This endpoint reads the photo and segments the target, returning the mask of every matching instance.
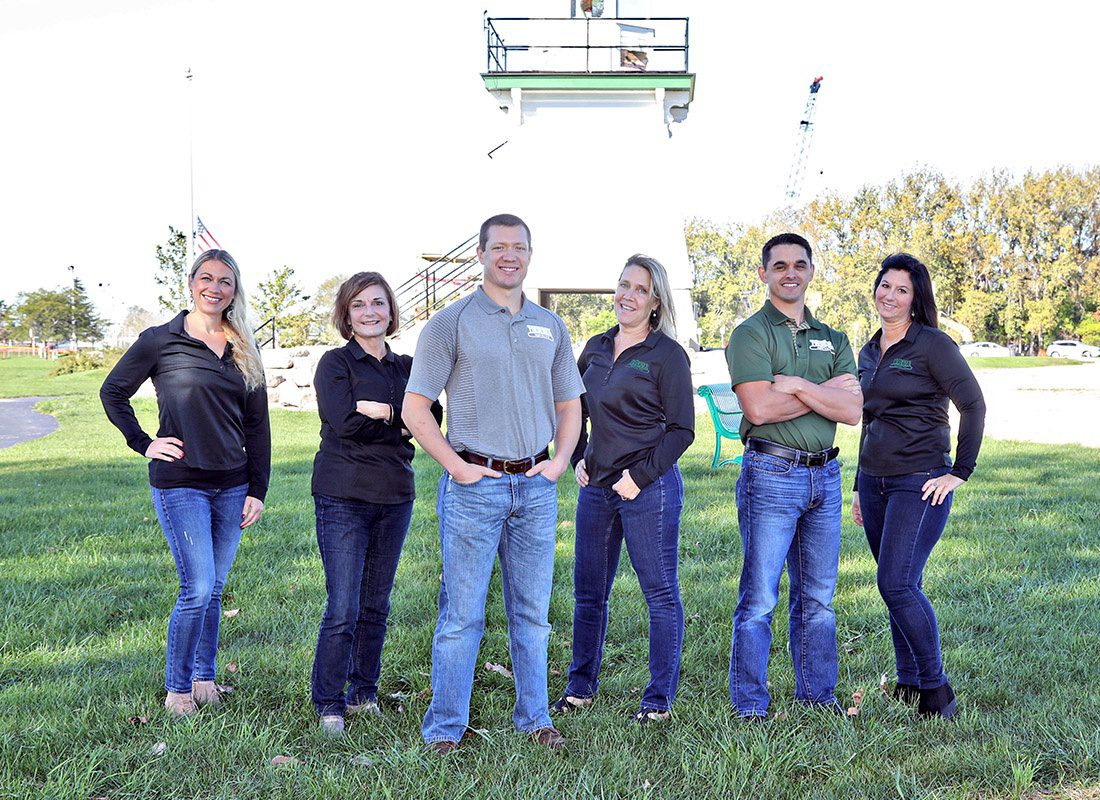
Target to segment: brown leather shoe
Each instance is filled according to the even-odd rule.
[[[551,726],[538,729],[534,731],[530,734],[532,741],[541,746],[557,752],[562,749],[565,743],[564,736],[555,728]]]
[[[451,740],[440,740],[442,741],[431,742],[426,745],[426,749],[429,754],[436,756],[444,756],[452,752],[458,747],[458,742]]]

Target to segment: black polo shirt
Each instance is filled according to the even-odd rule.
[[[985,404],[979,384],[954,341],[942,331],[913,321],[903,338],[883,354],[880,349],[881,329],[859,352],[858,371],[864,399],[864,407],[860,446],[859,470],[874,476],[904,475],[949,466],[951,473],[966,481],[974,470],[984,430]],[[960,411],[960,427],[954,464],[950,452],[949,398]]]
[[[381,361],[365,352],[355,339],[351,339],[345,346],[325,353],[319,361],[314,380],[321,423],[321,444],[314,461],[312,493],[362,502],[394,504],[410,501],[415,497],[414,475],[411,464],[415,450],[410,437],[402,431],[402,402],[413,361],[411,356],[393,354],[388,345]],[[354,410],[359,399],[387,403],[393,407],[391,421],[372,419]],[[438,421],[442,419],[441,406],[434,402],[432,409]]]
[[[183,442],[184,458],[171,462],[151,458],[149,465],[150,483],[157,488],[228,488],[248,483],[248,494],[262,501],[266,495],[270,473],[271,444],[266,388],[262,385],[249,392],[242,374],[232,358],[232,344],[227,344],[221,359],[202,341],[191,337],[184,328],[185,311],[166,324],[145,330],[106,377],[99,394],[109,420],[123,433],[129,446],[143,456],[153,439],[140,426],[129,400],[147,378],[153,380],[159,408],[159,424],[156,438],[175,437]]]
[[[571,460],[574,467],[583,457],[592,487],[606,487],[618,482],[624,469],[628,469],[638,488],[645,488],[672,467],[694,440],[694,410],[689,359],[681,346],[663,333],[654,331],[643,341],[628,348],[614,359],[614,338],[620,328],[616,326],[588,341],[577,363],[586,389],[582,397],[582,424],[580,438]]]

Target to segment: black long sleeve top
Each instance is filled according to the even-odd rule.
[[[232,358],[232,344],[228,344],[220,359],[205,343],[189,335],[184,328],[184,311],[169,322],[143,331],[106,378],[100,390],[100,398],[109,420],[124,434],[127,444],[142,456],[154,439],[141,428],[129,400],[146,379],[152,378],[159,406],[159,424],[156,438],[175,437],[183,441],[184,458],[171,462],[151,458],[149,465],[150,484],[157,488],[227,488],[248,483],[248,495],[264,501],[270,478],[271,442],[266,387],[247,390],[243,375]]]
[[[411,464],[415,450],[409,434],[403,432],[401,416],[403,396],[413,361],[411,356],[394,354],[387,344],[385,355],[380,360],[365,352],[354,338],[346,346],[325,353],[319,361],[314,380],[321,423],[321,444],[314,461],[312,493],[369,503],[396,504],[412,500],[415,496],[414,476]],[[356,411],[356,403],[361,400],[387,403],[393,408],[389,420],[373,419]],[[442,406],[437,401],[431,408],[438,422],[442,420]]]
[[[614,359],[614,338],[620,328],[616,326],[605,333],[592,337],[586,344],[577,363],[587,391],[582,396],[582,422],[580,438],[571,459],[574,468],[583,457],[591,486],[606,487],[618,482],[624,469],[629,469],[632,479],[639,488],[645,488],[672,467],[694,440],[694,412],[689,359],[681,346],[663,333],[654,331],[643,341],[626,349]]]
[[[858,371],[864,399],[863,419],[860,442],[859,471],[876,476],[904,475],[949,466],[952,474],[966,481],[974,470],[982,439],[986,406],[979,384],[954,341],[946,333],[914,321],[903,338],[882,353],[880,348],[881,330],[876,333],[859,352]],[[950,450],[949,398],[961,413],[956,455],[953,463]]]

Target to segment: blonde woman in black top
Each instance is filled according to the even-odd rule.
[[[608,617],[608,601],[624,541],[649,609],[649,680],[633,719],[640,724],[667,722],[678,686],[684,622],[678,579],[678,537],[684,490],[677,461],[694,439],[694,413],[689,359],[675,339],[675,324],[669,281],[661,263],[640,253],[628,259],[615,289],[614,308],[618,325],[588,341],[577,363],[585,385],[581,436],[572,458],[579,490],[576,518],[572,659],[566,691],[550,708],[558,714],[590,706],[597,692]]]
[[[888,608],[898,676],[894,696],[907,702],[917,701],[920,715],[950,717],[956,713],[957,701],[943,668],[937,619],[921,585],[925,563],[945,528],[954,493],[973,474],[982,438],[985,406],[980,387],[953,340],[938,329],[938,318],[931,280],[925,265],[911,255],[901,253],[885,258],[874,283],[874,302],[883,325],[859,353],[858,368],[864,403],[859,462],[852,508],[853,521],[863,526],[877,565],[877,586]],[[961,412],[956,457],[950,455],[949,399]]]
[[[145,330],[106,378],[99,394],[109,419],[125,436],[128,446],[148,458],[152,499],[178,571],[180,591],[168,625],[165,707],[175,716],[191,715],[201,705],[221,702],[215,674],[222,591],[240,541],[242,530],[256,522],[263,511],[270,470],[270,432],[264,375],[237,264],[226,250],[209,250],[197,257],[188,280],[194,307],[166,324]],[[148,377],[156,387],[160,425],[154,439],[140,427],[129,400]]]

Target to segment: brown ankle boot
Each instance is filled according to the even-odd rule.
[[[193,681],[192,697],[195,703],[199,706],[215,706],[220,704],[222,700],[222,695],[218,687],[214,681]]]
[[[175,718],[180,718],[190,716],[197,713],[198,709],[191,692],[185,693],[168,692],[164,702],[165,707],[169,714]]]

